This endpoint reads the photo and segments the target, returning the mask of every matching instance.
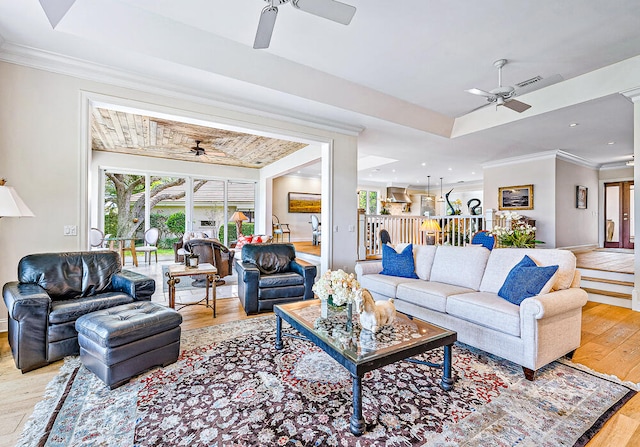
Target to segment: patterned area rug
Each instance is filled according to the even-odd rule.
[[[349,432],[349,419],[351,415],[351,379],[345,369],[309,342],[285,337],[285,350],[274,350],[274,316],[266,316],[249,320],[183,332],[181,358],[173,365],[145,373],[123,387],[110,391],[75,358],[67,358],[59,374],[49,385],[45,399],[39,403],[27,424],[18,446],[285,446],[537,446],[583,446],[616,410],[635,394],[634,385],[590,372],[567,361],[555,362],[540,370],[534,383],[525,380],[520,367],[464,345],[454,345],[455,388],[448,393],[438,388],[441,372],[436,369],[403,361],[369,373],[363,380],[363,406],[368,432],[358,439]],[[439,362],[442,352],[433,352],[423,358]]]

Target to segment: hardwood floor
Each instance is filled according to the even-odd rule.
[[[640,313],[623,308],[590,302],[583,309],[582,345],[575,353],[574,360],[602,373],[612,374],[629,381],[640,382]],[[1,333],[0,339],[0,413],[4,414],[3,422],[0,426],[0,446],[7,447],[15,445],[24,425],[35,405],[42,397],[46,385],[54,377],[62,363],[61,361],[23,375],[15,367],[7,341],[7,333]],[[640,445],[640,395],[635,397],[614,415],[601,431],[587,446],[593,447],[628,447]],[[237,297],[219,299],[217,319],[212,318],[211,310],[198,306],[189,307],[181,310],[184,320],[182,328],[186,330],[248,318],[245,314]]]

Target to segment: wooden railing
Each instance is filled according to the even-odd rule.
[[[424,217],[426,216],[407,216],[373,215],[359,214],[358,225],[358,258],[362,259],[381,257],[382,249],[380,241],[380,230],[384,229],[389,232],[392,243],[410,243],[418,245],[424,245],[430,243],[452,245],[464,245],[469,243],[474,233],[483,229],[491,229],[493,210],[488,210],[487,216],[479,215],[453,215]],[[430,219],[434,220],[439,224],[440,230],[436,232],[421,231],[421,224]]]

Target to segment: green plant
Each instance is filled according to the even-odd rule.
[[[508,247],[529,248],[534,248],[536,244],[544,244],[544,242],[535,239],[536,227],[524,222],[524,217],[514,212],[497,213],[498,217],[506,219],[508,223],[504,226],[494,226],[490,234],[495,236],[498,246]]]
[[[227,223],[228,233],[228,240],[231,241],[237,240],[236,224],[233,222]],[[254,228],[255,224],[252,222],[244,223],[243,221],[242,226],[242,234],[247,236],[254,234]],[[223,232],[224,228],[221,226],[219,233],[219,239],[222,240],[224,235]]]
[[[173,244],[179,240],[181,239],[179,238],[163,238],[158,241],[158,247],[161,249],[173,249]]]
[[[179,212],[171,215],[167,218],[166,225],[170,232],[178,236],[182,236],[185,231],[185,212]]]

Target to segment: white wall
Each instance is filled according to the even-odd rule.
[[[556,199],[555,195],[556,167],[555,156],[549,156],[543,158],[506,162],[485,167],[483,171],[484,183],[483,194],[484,200],[483,207],[485,211],[489,209],[498,210],[498,188],[512,186],[533,184],[534,200],[534,208],[530,210],[524,210],[516,211],[520,214],[536,220],[537,233],[536,238],[544,242],[543,248],[556,248]]]
[[[127,89],[7,63],[0,64],[0,176],[7,178],[9,185],[14,186],[35,214],[34,218],[17,219],[5,218],[0,220],[0,247],[3,257],[0,267],[0,283],[15,280],[17,263],[26,254],[47,251],[72,251],[86,248],[86,236],[89,226],[89,189],[90,183],[87,144],[88,138],[82,127],[83,91],[119,98],[126,98],[149,105],[150,109],[161,107],[179,111],[185,115],[217,122],[224,120],[230,122],[237,121],[264,131],[324,142],[330,149],[330,157],[323,157],[323,174],[332,177],[323,180],[323,195],[326,191],[327,211],[326,221],[338,226],[338,232],[324,232],[322,254],[326,265],[348,266],[352,271],[357,255],[356,233],[346,231],[348,225],[356,225],[357,140],[355,136],[225,109],[176,97],[176,93],[167,91],[165,95],[138,90]],[[64,225],[78,225],[78,236],[63,236]],[[0,307],[0,327],[6,327],[6,313],[3,303]],[[155,163],[145,159],[142,164]],[[334,252],[333,245],[341,248]]]
[[[316,193],[321,194],[322,189],[321,180],[317,179],[292,176],[282,176],[273,180],[273,212],[279,219],[281,223],[288,223],[291,231],[291,242],[306,241],[311,241],[312,237],[310,219],[311,214],[305,213],[288,213],[288,193],[293,192]],[[316,216],[320,219],[320,213]]]
[[[598,244],[598,211],[599,207],[598,192],[598,173],[596,169],[575,164],[565,160],[556,159],[556,247],[565,247],[594,246]],[[576,187],[579,185],[588,187],[587,204],[587,209],[576,209]]]

